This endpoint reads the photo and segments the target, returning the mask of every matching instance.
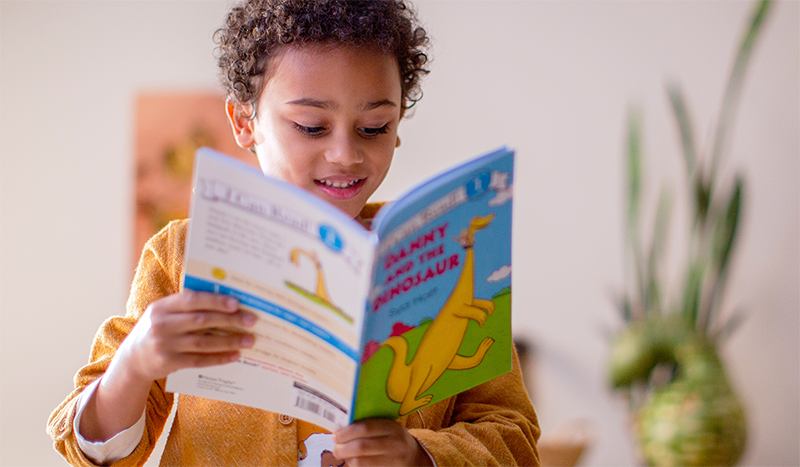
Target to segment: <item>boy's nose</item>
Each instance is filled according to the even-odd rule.
[[[331,145],[327,149],[325,155],[327,161],[331,163],[347,166],[363,162],[364,158],[362,153],[355,140],[355,138],[349,135],[340,135],[333,139]]]

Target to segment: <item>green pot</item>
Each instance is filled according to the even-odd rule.
[[[727,389],[727,381],[714,381],[704,385],[700,382],[690,383],[678,381],[652,393],[636,415],[635,429],[642,455],[647,465],[660,466],[731,466],[736,464],[744,450],[747,428],[743,407],[734,393]]]
[[[644,463],[655,466],[734,466],[744,451],[747,429],[745,413],[742,405],[732,390],[713,343],[695,333],[692,328],[680,320],[659,318],[628,327],[617,338],[612,348],[609,375],[611,384],[617,388],[647,387],[647,394],[634,413],[634,428]],[[651,377],[656,366],[666,364],[676,369],[667,383],[654,383]]]

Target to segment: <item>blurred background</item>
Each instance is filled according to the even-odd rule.
[[[514,332],[532,350],[524,372],[545,438],[577,425],[591,442],[579,462],[585,465],[635,465],[637,457],[624,400],[607,388],[606,373],[610,335],[623,324],[611,298],[623,285],[626,132],[629,107],[642,109],[646,205],[654,205],[662,181],[681,194],[684,181],[678,134],[664,85],[673,81],[682,85],[701,147],[708,146],[727,78],[752,7],[751,2],[601,1],[417,1],[418,15],[433,37],[431,73],[423,83],[424,97],[399,129],[402,140],[390,174],[374,199],[391,199],[416,181],[464,159],[505,144],[517,149],[514,240]],[[72,375],[86,362],[93,335],[106,316],[123,313],[135,264],[137,99],[144,94],[218,93],[212,36],[230,5],[228,1],[0,1],[0,466],[64,466],[44,429],[50,413],[72,389]],[[787,1],[774,4],[753,54],[723,167],[746,177],[746,201],[726,302],[745,311],[747,319],[721,349],[731,382],[747,408],[750,434],[741,464],[759,466],[800,465],[800,102],[800,2]],[[684,255],[686,239],[675,234],[666,264],[676,266]],[[686,222],[687,212],[675,209],[676,222]]]

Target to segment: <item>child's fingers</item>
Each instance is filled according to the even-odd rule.
[[[206,353],[187,353],[181,354],[180,359],[180,368],[197,368],[224,364],[238,360],[241,354],[237,351],[228,351],[230,352]]]
[[[230,296],[206,292],[188,291],[183,292],[171,295],[160,300],[154,303],[172,312],[187,312],[199,310],[203,310],[232,313],[237,311],[239,303],[235,298]]]
[[[202,333],[191,333],[183,335],[176,339],[175,346],[176,350],[183,353],[213,353],[235,351],[240,349],[252,347],[255,341],[255,337],[251,334],[236,332],[230,332],[218,331],[220,332]]]
[[[333,455],[337,458],[347,460],[355,458],[362,458],[379,456],[383,456],[390,452],[395,451],[390,448],[391,440],[387,437],[380,437],[376,438],[362,438],[356,439],[343,443],[338,443],[334,445]]]
[[[336,431],[333,436],[334,442],[342,444],[359,438],[376,437],[388,435],[395,430],[395,422],[383,419],[368,419],[355,422]]]
[[[198,310],[189,312],[156,314],[151,315],[151,324],[154,334],[161,335],[198,332],[225,329],[247,328],[255,323],[255,314],[242,310],[235,313],[222,313],[215,311]]]
[[[130,355],[135,355],[134,366],[140,374],[145,375],[150,379],[158,379],[182,368],[195,367],[201,367],[228,363],[239,358],[241,349],[252,347],[255,341],[255,336],[247,333],[231,331],[217,331],[203,330],[198,332],[178,333],[167,331],[162,336],[151,327],[150,331],[138,339],[132,334],[133,339],[130,343],[132,351]]]
[[[150,305],[150,319],[153,332],[158,335],[165,335],[198,331],[206,329],[248,327],[253,325],[257,319],[252,313],[238,309],[238,301],[234,298],[215,294],[194,292],[171,295]]]
[[[360,421],[338,430],[334,433],[333,439],[335,443],[333,453],[336,458],[346,460],[349,466],[368,465],[429,465],[427,455],[405,427],[392,420],[373,419]]]

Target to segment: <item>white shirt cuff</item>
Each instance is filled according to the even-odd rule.
[[[144,433],[146,419],[144,410],[138,422],[104,442],[91,442],[82,437],[79,430],[81,417],[84,409],[96,389],[102,378],[99,378],[84,389],[79,397],[76,414],[73,423],[73,428],[80,448],[84,454],[98,464],[110,463],[128,456],[133,452],[140,442]]]

